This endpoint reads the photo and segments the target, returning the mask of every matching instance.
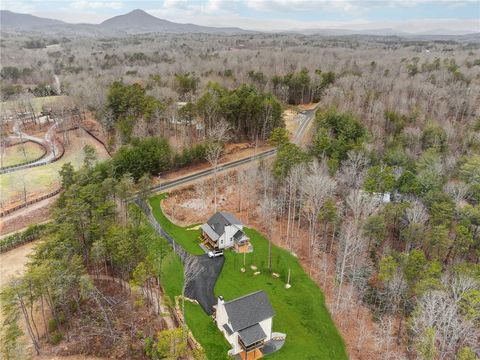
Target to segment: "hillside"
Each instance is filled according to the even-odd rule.
[[[5,10],[0,10],[1,24],[1,31],[7,33],[23,33],[30,35],[34,33],[53,35],[59,34],[66,35],[101,36],[122,36],[128,34],[163,33],[194,33],[217,34],[238,34],[251,33],[251,31],[245,30],[238,28],[221,28],[177,23],[161,19],[151,15],[144,11],[137,9],[126,14],[112,17],[99,24],[72,24],[57,20],[43,18],[27,14],[21,14]]]
[[[37,27],[53,26],[62,25],[68,25],[65,22],[58,20],[51,19],[39,17],[28,14],[22,14],[13,12],[6,10],[0,10],[0,21],[2,29],[4,28],[20,28],[27,29]]]

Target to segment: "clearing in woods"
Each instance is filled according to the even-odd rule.
[[[39,158],[44,152],[44,148],[40,145],[31,141],[27,142],[10,146],[1,149],[1,159],[0,163],[1,167],[5,167],[10,166],[21,164]]]
[[[37,115],[41,112],[44,106],[46,107],[51,106],[60,101],[69,98],[63,95],[59,95],[57,96],[35,97],[30,98],[29,100],[34,110]],[[21,108],[23,104],[21,100],[19,101],[10,100],[10,101],[1,102],[1,107],[6,111],[13,111],[17,108]]]
[[[60,180],[59,171],[64,163],[70,162],[76,170],[81,166],[84,156],[83,147],[86,145],[91,145],[95,147],[98,160],[106,159],[108,155],[105,149],[94,139],[82,130],[78,129],[69,131],[69,143],[66,147],[64,156],[58,161],[45,165],[21,170],[5,174],[0,175],[0,187],[5,190],[0,192],[0,203],[4,208],[8,208],[23,202],[24,188],[27,194],[27,200],[35,198],[55,190],[60,186]]]

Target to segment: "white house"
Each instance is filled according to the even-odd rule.
[[[243,358],[250,358],[249,354],[254,355],[261,350],[264,345],[272,339],[272,320],[275,313],[267,296],[264,291],[258,291],[227,302],[224,301],[222,297],[219,296],[216,311],[216,322],[217,326],[224,335],[232,347],[228,354],[233,355],[243,353]]]
[[[233,214],[226,212],[217,212],[206,223],[201,226],[203,238],[208,245],[214,249],[224,249],[234,247],[237,252],[247,252],[251,250],[251,248],[248,236],[243,232],[243,225]]]

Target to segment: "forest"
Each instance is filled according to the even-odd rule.
[[[395,359],[479,359],[480,344],[480,44],[466,41],[370,36],[310,36],[295,34],[251,34],[247,35],[167,34],[158,37],[143,35],[114,38],[55,38],[56,48],[32,46],[54,40],[8,36],[1,39],[1,100],[14,105],[2,108],[2,138],[12,130],[8,120],[30,110],[35,99],[62,95],[69,99],[42,111],[64,116],[68,107],[72,124],[91,121],[112,157],[100,160],[89,145],[81,149],[83,162],[78,168],[67,162],[60,170],[62,192],[50,211],[52,221],[35,236],[41,239],[22,276],[12,279],[1,293],[3,318],[1,350],[6,359],[25,359],[23,341],[32,342],[36,353],[61,342],[74,342],[88,354],[88,345],[102,340],[110,345],[96,354],[104,356],[117,346],[118,359],[205,358],[205,354],[187,347],[184,330],[175,332],[149,318],[137,325],[131,317],[121,325],[116,312],[117,300],[95,276],[103,274],[120,279],[134,288],[136,301],[155,313],[155,294],[168,280],[172,250],[166,241],[154,232],[130,198],[148,199],[150,187],[168,174],[204,166],[215,168],[214,178],[192,186],[204,204],[216,204],[229,197],[225,189],[232,184],[240,195],[232,207],[253,221],[262,221],[259,231],[285,249],[297,254],[305,270],[327,295],[326,304],[345,343],[350,358]],[[277,149],[273,160],[233,171],[226,180],[215,172],[229,146],[240,143]],[[293,109],[300,116],[311,103],[319,104],[304,142],[296,142],[285,113]],[[348,331],[340,318],[359,319],[360,310],[367,315]],[[40,309],[46,332],[39,331],[34,309]],[[130,306],[122,296],[122,306]]]

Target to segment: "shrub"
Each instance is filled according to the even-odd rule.
[[[5,238],[0,239],[0,253],[2,253],[12,249],[20,245],[24,244],[37,238],[43,234],[46,230],[48,228],[48,224],[36,224],[28,227],[25,231],[16,233],[9,236],[3,237]]]
[[[63,338],[63,334],[61,332],[57,331],[53,332],[50,337],[50,342],[52,345],[56,345],[60,343],[61,342]]]
[[[58,324],[56,319],[54,318],[53,318],[48,321],[48,332],[51,333],[55,332],[58,328]]]

